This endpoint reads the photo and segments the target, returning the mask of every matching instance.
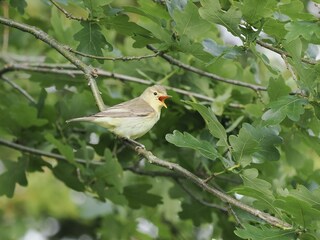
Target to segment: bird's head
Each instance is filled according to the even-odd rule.
[[[164,106],[166,109],[167,107],[166,103],[165,105],[165,100],[170,97],[166,92],[166,90],[163,86],[157,85],[153,85],[155,86],[149,87],[142,93],[141,98],[151,105],[154,109],[159,110]]]

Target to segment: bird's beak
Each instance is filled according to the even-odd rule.
[[[158,98],[160,102],[161,101],[164,107],[167,108],[167,106],[164,101],[168,98],[172,97],[169,95],[162,95],[164,96],[161,96]]]

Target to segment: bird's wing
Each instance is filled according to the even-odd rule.
[[[154,112],[155,110],[146,102],[142,99],[138,97],[126,102],[115,105],[101,112],[97,113],[91,116],[96,117],[98,117],[96,118],[103,117],[124,118],[125,117],[142,117],[147,116]]]

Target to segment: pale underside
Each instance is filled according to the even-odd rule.
[[[149,131],[160,118],[160,112],[158,113],[148,104],[144,100],[140,98],[136,98],[129,101],[110,107],[103,111],[98,113],[91,116],[72,119],[67,122],[80,121],[88,121],[93,122],[101,126],[106,128],[110,131],[121,137],[133,139],[140,137]]]

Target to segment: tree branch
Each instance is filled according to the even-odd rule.
[[[5,26],[3,30],[2,43],[2,52],[6,52],[8,50],[9,36],[9,27],[7,26]],[[3,16],[7,18],[9,17],[9,7],[8,5],[9,3],[5,1],[4,1],[1,3],[3,12]]]
[[[140,56],[129,56],[117,57],[113,57],[99,56],[87,54],[79,51],[77,51],[71,48],[67,49],[71,52],[81,56],[90,58],[100,60],[105,60],[118,61],[116,60],[125,61],[130,61],[135,60],[139,61],[143,59],[151,58],[156,57],[161,53],[159,52],[157,52],[153,54],[151,54]]]
[[[293,227],[291,225],[279,219],[261,211],[244,204],[224,193],[212,187],[207,184],[200,178],[195,175],[177,164],[165,161],[156,157],[150,152],[142,148],[138,148],[129,144],[130,147],[134,148],[137,153],[143,155],[149,162],[149,163],[163,167],[175,172],[176,174],[172,175],[172,173],[168,172],[153,171],[151,172],[145,171],[141,171],[133,170],[133,167],[124,168],[124,170],[129,170],[135,173],[142,175],[151,176],[155,176],[172,177],[176,179],[177,175],[183,177],[189,180],[197,185],[206,191],[217,197],[223,201],[235,206],[263,220],[267,222],[271,225],[284,229],[289,229]],[[6,146],[10,148],[36,155],[43,156],[55,159],[62,160],[67,160],[64,156],[57,154],[44,151],[28,147],[5,140],[0,138],[0,145]],[[81,163],[88,164],[101,165],[105,163],[93,160],[89,161],[82,159],[76,158],[75,161]],[[218,205],[214,207],[224,211],[229,211]]]
[[[208,72],[204,71],[200,69],[184,63],[174,58],[169,55],[162,52],[160,52],[159,56],[161,57],[171,64],[179,67],[188,71],[193,72],[199,75],[207,77],[216,81],[217,81],[233,85],[244,87],[251,89],[255,91],[265,91],[268,89],[265,87],[261,86],[243,82],[232,79],[224,78],[215,74]],[[147,48],[155,52],[159,52],[157,49],[150,45],[148,45]]]
[[[270,45],[260,40],[257,40],[256,43],[261,46],[270,50],[281,55],[281,56],[285,55],[284,56],[292,58],[290,57],[292,57],[289,53],[285,51],[272,46],[273,45]],[[309,59],[305,58],[301,58],[301,61],[312,65],[315,65],[319,62]]]
[[[57,154],[44,151],[33,148],[28,147],[15,143],[5,140],[0,138],[0,145],[6,146],[13,149],[19,150],[19,151],[28,153],[32,154],[46,157],[61,160],[67,160],[64,156]],[[79,163],[83,163],[88,164],[88,163],[96,165],[100,165],[104,164],[103,162],[95,161],[88,161],[83,159],[75,158],[75,161]]]
[[[0,145],[4,146],[21,151],[22,152],[29,153],[34,155],[46,157],[59,160],[68,161],[65,157],[59,154],[49,152],[36,149],[35,148],[27,147],[23,145],[11,142],[0,138]],[[169,177],[177,179],[179,178],[183,178],[183,176],[167,171],[147,171],[139,169],[135,167],[123,167],[123,170],[127,170],[139,175],[155,177]],[[84,159],[76,158],[75,159],[76,162],[84,164],[101,165],[105,164],[104,162],[100,161],[91,160],[89,161]]]
[[[7,65],[2,69],[0,69],[0,75],[12,71],[20,71],[39,72],[46,73],[63,74],[73,76],[78,75],[82,75],[83,73],[82,71],[78,70],[71,65],[66,65],[65,69],[63,64],[47,64],[43,63],[37,64],[26,64],[12,63]],[[96,72],[99,76],[111,78],[118,79],[122,81],[127,81],[148,85],[154,84],[151,81],[140,78],[135,77],[122,74],[114,73],[100,69],[96,69]],[[214,98],[198,93],[177,88],[168,86],[165,86],[166,89],[171,90],[175,92],[186,96],[193,97],[198,98],[196,99],[212,102],[216,101]],[[230,103],[229,106],[235,108],[243,109],[244,107],[243,105],[235,103]]]
[[[10,19],[5,19],[7,18],[0,17],[0,23],[7,26],[15,28],[33,35],[53,48],[57,51],[67,59],[74,65],[84,73],[84,75],[88,82],[95,99],[97,105],[100,111],[104,111],[105,107],[95,80],[94,77],[98,76],[97,75],[96,70],[88,66],[84,63],[72,53],[67,50],[68,47],[61,44],[56,41],[56,40],[40,29],[36,28],[36,27],[21,23],[16,22]]]
[[[166,168],[179,174],[180,174],[204,190],[217,197],[221,200],[239,208],[263,220],[273,226],[278,227],[284,229],[291,229],[292,227],[290,224],[270,215],[259,210],[249,206],[214,188],[209,185],[202,179],[192,173],[179,165],[178,164],[165,161],[157,157],[151,152],[143,148],[131,145],[129,142],[128,145],[132,148],[139,154],[145,157],[149,162],[151,164]]]
[[[76,17],[74,16],[59,5],[56,1],[52,0],[48,0],[60,11],[69,19],[75,20],[78,21],[86,21],[88,20],[81,17]]]
[[[35,100],[31,95],[17,84],[6,77],[2,75],[0,75],[0,78],[4,81],[10,85],[19,92],[33,104],[36,105],[37,102]]]
[[[182,189],[192,198],[198,202],[203,205],[211,208],[215,208],[225,212],[228,212],[228,208],[221,206],[217,204],[207,202],[203,200],[195,195],[185,186],[184,186],[182,182],[177,179],[175,179],[175,180]]]

